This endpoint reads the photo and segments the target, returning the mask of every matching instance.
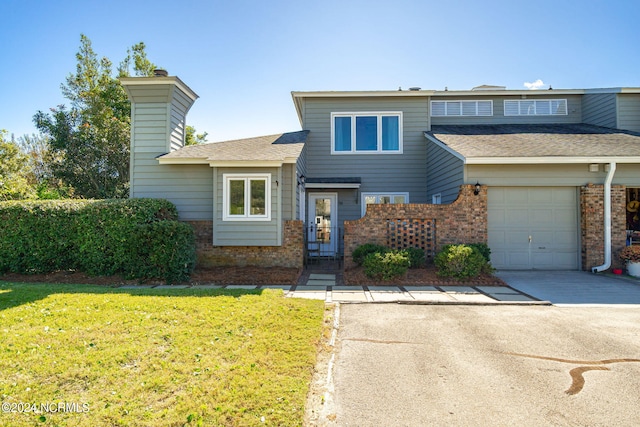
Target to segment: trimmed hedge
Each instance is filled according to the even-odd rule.
[[[0,203],[0,272],[31,273],[43,273],[61,270],[76,269],[91,275],[105,275],[122,274],[127,278],[150,279],[163,279],[168,282],[187,279],[195,264],[195,248],[193,231],[188,224],[178,222],[177,208],[168,201],[160,199],[126,199],[122,200],[56,200]]]

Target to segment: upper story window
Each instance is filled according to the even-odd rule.
[[[269,221],[271,218],[270,208],[271,204],[270,184],[271,180],[271,174],[224,174],[223,201],[223,221]]]
[[[435,117],[446,116],[493,116],[493,101],[489,100],[484,100],[482,101],[431,101],[431,116]]]
[[[568,115],[567,104],[567,99],[534,100],[524,99],[522,100],[504,100],[504,115],[507,116],[532,115]]]
[[[332,141],[331,154],[366,153],[402,153],[402,112],[366,112],[362,113],[331,113]]]

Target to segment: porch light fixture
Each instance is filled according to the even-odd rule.
[[[297,184],[299,186],[304,186],[305,182],[305,175],[301,175],[298,179]]]
[[[477,183],[475,184],[474,195],[478,196],[477,195],[479,194],[481,187],[481,186],[477,180]]]

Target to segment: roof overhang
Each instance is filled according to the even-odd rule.
[[[193,101],[200,97],[188,86],[176,76],[157,77],[121,77],[119,80],[127,92],[131,94],[131,90],[130,87],[139,86],[144,86],[153,85],[157,86],[162,85],[172,85],[178,88]]]
[[[357,177],[348,177],[344,178],[306,178],[305,188],[310,189],[359,189],[361,185],[361,178]]]
[[[212,167],[281,167],[285,164],[295,164],[298,159],[288,158],[281,160],[250,160],[246,161],[242,160],[218,160],[203,158],[168,158],[158,157],[157,159],[160,165],[194,165],[203,164]]]
[[[608,163],[631,164],[640,163],[640,157],[636,156],[632,157],[579,157],[557,156],[545,156],[541,157],[477,157],[463,158],[464,163],[472,165],[489,164],[551,164],[588,164],[597,163],[601,164]]]
[[[388,90],[386,91],[292,91],[291,94],[300,123],[303,125],[303,119],[302,115],[304,100],[306,98],[369,98],[373,97],[377,98],[394,97],[430,97],[436,92],[432,90]]]
[[[549,156],[513,157],[467,157],[456,151],[438,139],[426,132],[423,134],[427,139],[439,147],[460,160],[465,164],[474,165],[480,165],[484,164],[489,165],[504,165],[511,164],[515,165],[522,164],[580,164],[603,163],[634,164],[640,164],[640,156]]]

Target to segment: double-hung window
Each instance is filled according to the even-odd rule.
[[[365,153],[402,153],[402,112],[367,112],[363,113],[331,113],[332,142],[331,153],[336,154]]]
[[[271,218],[271,192],[270,190],[271,174],[224,174],[223,203],[223,221],[269,221]]]

